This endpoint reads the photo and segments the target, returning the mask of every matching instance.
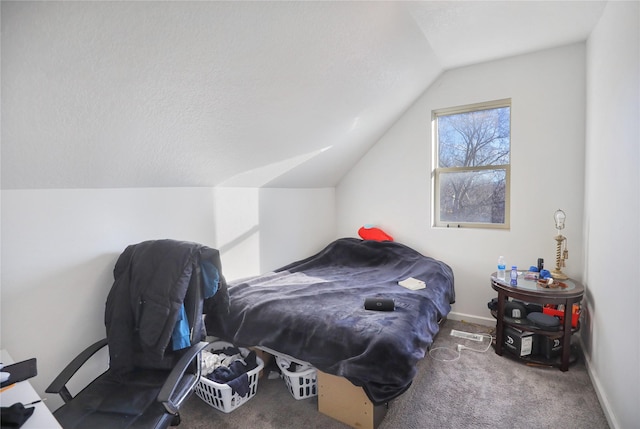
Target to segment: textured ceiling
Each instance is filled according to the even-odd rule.
[[[219,185],[248,186],[319,187],[334,185],[445,69],[585,40],[602,12],[605,2],[482,2],[154,2],[2,2],[2,111],[1,181],[2,189],[214,186]]]

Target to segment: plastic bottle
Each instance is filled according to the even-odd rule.
[[[512,266],[511,271],[510,279],[510,284],[513,286],[517,285],[517,279],[518,275],[517,270],[517,266]]]
[[[498,257],[497,274],[497,279],[503,281],[507,280],[506,279],[506,264],[505,260],[503,256]]]

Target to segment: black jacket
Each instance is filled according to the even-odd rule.
[[[228,297],[225,280],[222,274],[219,251],[196,243],[171,240],[154,240],[128,246],[118,259],[114,268],[114,283],[106,301],[105,322],[109,347],[111,370],[123,375],[137,366],[148,367],[164,367],[163,360],[187,292],[190,285],[204,290],[209,276],[203,275],[204,267],[209,267],[209,271],[217,269],[218,284],[215,299],[228,309]],[[195,311],[199,311],[200,317],[194,317],[192,327],[192,344],[201,340],[204,333],[202,321],[203,304],[200,300]],[[204,292],[198,295],[203,298]]]

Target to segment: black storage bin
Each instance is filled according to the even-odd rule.
[[[540,335],[535,335],[538,337],[538,341],[539,353],[549,360],[560,355],[562,351],[562,337],[551,337]]]
[[[521,331],[512,327],[505,327],[504,332],[504,345],[506,349],[517,356],[529,356],[538,354],[538,335],[536,335],[532,332],[526,331]]]

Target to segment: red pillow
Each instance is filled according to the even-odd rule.
[[[374,227],[370,225],[365,225],[358,230],[358,233],[361,238],[365,240],[382,241],[394,241],[392,237],[384,232],[380,228]]]

